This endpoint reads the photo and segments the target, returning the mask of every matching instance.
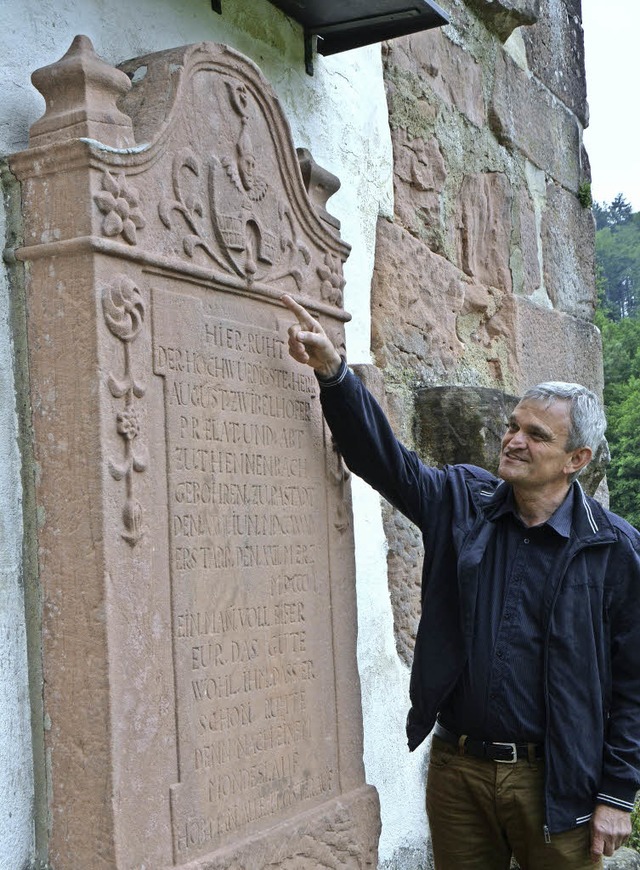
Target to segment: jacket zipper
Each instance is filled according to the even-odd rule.
[[[547,724],[549,719],[549,690],[548,681],[549,651],[552,619],[556,604],[570,564],[578,554],[588,545],[582,540],[569,545],[569,550],[566,555],[564,563],[558,573],[549,609],[545,635],[544,654],[544,694]],[[547,809],[547,778],[549,766],[548,761],[548,727],[546,727],[544,748],[545,760],[544,783],[544,791],[543,795],[545,822],[543,826],[543,831],[545,844],[549,844],[551,840],[548,824]]]
[[[602,541],[586,543],[583,539],[575,543],[573,547],[567,555],[561,571],[559,572],[548,614],[548,619],[546,629],[544,651],[544,691],[545,707],[548,721],[549,700],[548,683],[548,663],[552,616],[570,563],[582,550],[589,547],[603,546],[610,542]],[[543,797],[545,821],[543,827],[544,841],[548,845],[551,841],[547,815],[547,778],[548,764],[547,751],[548,741],[545,735],[545,768]]]

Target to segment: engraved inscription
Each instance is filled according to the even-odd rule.
[[[185,329],[169,328],[172,296],[156,293],[168,309],[161,318],[154,305],[154,373],[163,378],[166,421],[173,612],[173,639],[178,707],[179,782],[171,788],[175,859],[186,860],[224,844],[230,836],[292,813],[332,796],[338,787],[330,609],[327,584],[319,582],[329,574],[326,547],[326,497],[323,459],[317,441],[322,432],[314,399],[318,387],[313,375],[290,368],[284,341],[272,331],[207,312],[195,299]]]

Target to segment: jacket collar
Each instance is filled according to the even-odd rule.
[[[603,542],[615,540],[617,536],[604,508],[597,502],[586,495],[579,482],[575,481],[572,485],[566,498],[547,522],[560,534],[567,538],[572,538],[586,542],[592,541]],[[516,513],[511,485],[497,478],[493,482],[477,481],[474,494],[476,502],[488,520],[494,521],[509,511]]]

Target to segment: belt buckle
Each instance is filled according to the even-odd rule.
[[[512,757],[507,759],[497,758],[493,759],[497,763],[503,763],[512,764],[517,762],[517,750],[515,742],[511,743],[505,742],[495,742],[491,745],[498,746],[509,747],[512,752]]]

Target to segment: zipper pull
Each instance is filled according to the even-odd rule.
[[[547,825],[545,824],[543,828],[544,834],[544,839],[546,844],[549,844],[551,841],[550,833]]]

